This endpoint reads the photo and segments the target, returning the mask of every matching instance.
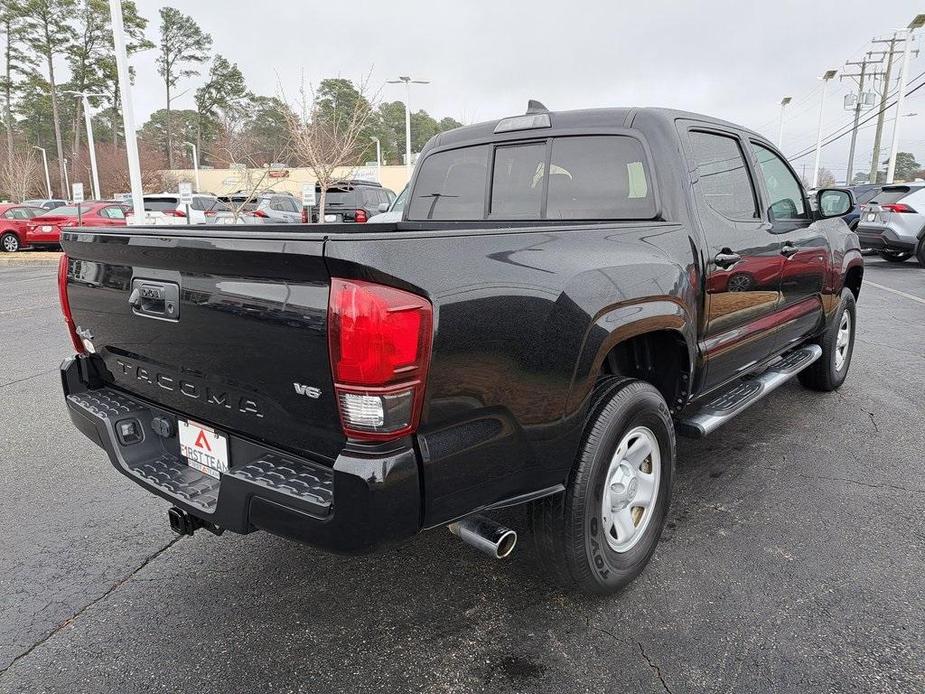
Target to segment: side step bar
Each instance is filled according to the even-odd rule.
[[[821,356],[822,350],[819,345],[811,344],[789,352],[759,375],[746,377],[736,385],[701,405],[693,405],[691,411],[683,414],[677,421],[677,431],[682,435],[697,438],[702,438],[709,434],[809,366]]]

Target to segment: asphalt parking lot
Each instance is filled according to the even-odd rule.
[[[818,395],[788,384],[704,441],[681,440],[674,501],[662,543],[644,574],[621,596],[604,599],[565,594],[542,582],[520,512],[505,519],[524,534],[512,560],[494,563],[440,530],[382,554],[359,558],[334,557],[267,535],[178,538],[167,528],[166,504],[118,475],[99,450],[72,428],[61,400],[57,366],[69,347],[58,309],[53,260],[25,263],[0,262],[0,489],[0,692],[478,692],[923,692],[925,684],[925,270],[911,261],[897,266],[868,257],[854,358],[847,384],[836,394]]]

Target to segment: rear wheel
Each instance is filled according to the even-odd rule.
[[[850,289],[844,288],[842,292],[841,300],[834,319],[818,343],[823,349],[822,355],[810,366],[799,373],[798,378],[805,387],[815,390],[827,392],[835,390],[843,384],[847,374],[853,352],[856,318],[856,306],[854,296]]]
[[[672,420],[662,395],[651,384],[629,379],[607,378],[595,388],[582,442],[565,493],[532,503],[528,512],[541,563],[557,582],[567,588],[605,595],[620,590],[640,573],[653,554],[662,530],[670,500],[675,458],[675,440]]]
[[[19,251],[21,246],[18,237],[13,232],[5,232],[0,238],[0,247],[5,252],[10,252],[10,253]]]
[[[905,261],[914,254],[910,251],[878,251],[878,255],[883,259],[889,262],[893,262],[897,263]]]
[[[916,252],[916,257],[919,263],[923,266],[925,266],[925,236],[919,242]]]

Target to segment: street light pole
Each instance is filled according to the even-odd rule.
[[[81,97],[84,114],[88,145],[92,180],[92,194],[96,200],[101,198],[98,170],[95,151],[95,144],[92,126],[92,118],[90,112],[90,108],[89,97],[103,97],[107,95],[102,94],[83,92],[68,90],[63,93]]]
[[[387,80],[387,83],[393,84],[404,83],[406,87],[405,114],[406,161],[406,168],[408,172],[409,178],[412,170],[411,151],[410,118],[411,113],[410,108],[410,84],[429,84],[428,80],[414,80],[409,76],[400,76],[395,80]]]
[[[827,70],[822,77],[823,82],[818,123],[817,140],[814,163],[812,186],[814,189],[818,187],[818,182],[822,141],[822,134],[825,100],[828,82],[837,75],[837,70]]]
[[[127,56],[121,0],[109,0],[114,41],[114,45],[123,118],[123,122],[133,205],[133,223],[145,222],[145,217],[141,174],[136,135],[134,114],[131,96],[131,84]]]
[[[185,142],[184,143],[192,149],[192,156],[196,188],[196,192],[201,192],[201,189],[199,173],[198,150],[197,146],[191,142]]]
[[[906,30],[904,45],[903,59],[899,83],[896,109],[897,117],[894,126],[891,149],[886,178],[886,183],[890,184],[894,182],[896,163],[898,152],[900,122],[899,117],[904,106],[905,92],[908,79],[910,49],[912,41],[912,34],[914,30],[925,25],[925,14],[919,14],[910,23]]]
[[[48,199],[52,198],[52,190],[51,186],[48,165],[46,149],[38,146],[33,146],[33,148],[40,150],[42,153],[44,169]]]
[[[784,97],[780,104],[781,108],[780,115],[780,119],[778,139],[778,149],[782,148],[783,131],[784,119],[784,115],[786,106],[791,102],[792,98],[790,97]]]
[[[370,137],[375,142],[376,146],[377,177],[377,181],[381,183],[381,168],[382,164],[381,159],[381,143],[379,137]]]
[[[65,157],[63,160],[64,163],[65,181],[66,188],[68,193],[71,191],[71,187],[69,178],[68,165],[68,159]],[[68,197],[67,193],[64,197]]]

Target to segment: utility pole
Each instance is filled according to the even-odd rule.
[[[845,183],[848,187],[852,184],[853,171],[856,147],[856,142],[860,117],[864,104],[863,104],[865,80],[868,75],[867,69],[870,64],[881,64],[883,60],[882,56],[878,61],[871,60],[869,53],[860,61],[846,62],[846,66],[860,66],[860,74],[847,74],[843,71],[839,79],[848,78],[853,78],[858,80],[858,84],[857,99],[854,110],[854,118],[849,153]]]
[[[886,179],[887,184],[893,183],[898,152],[900,120],[905,98],[905,91],[908,79],[909,63],[913,31],[925,25],[925,15],[919,13],[906,28],[903,56],[903,61],[900,76],[896,106],[896,115]]]
[[[898,32],[889,39],[874,39],[873,44],[888,43],[890,48],[886,51],[875,51],[870,54],[879,54],[883,56],[886,64],[880,102],[880,106],[875,133],[869,179],[869,183],[877,183],[882,134],[891,80],[893,59],[896,52],[896,46],[897,42],[906,40],[898,38]]]

